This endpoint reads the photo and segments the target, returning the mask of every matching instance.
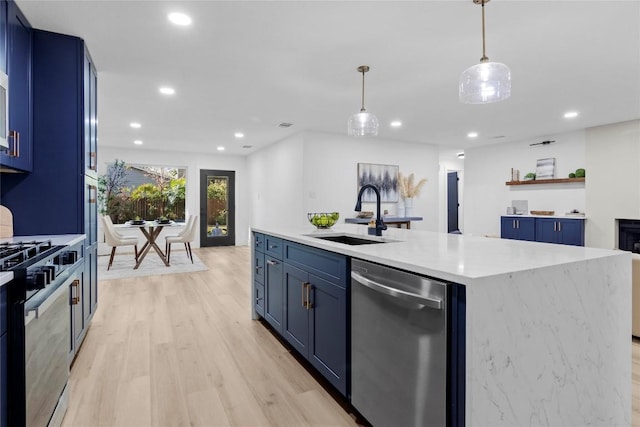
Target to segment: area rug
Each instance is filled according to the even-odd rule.
[[[98,257],[98,280],[108,280],[132,277],[184,273],[203,271],[208,269],[194,253],[193,258],[193,265],[186,254],[180,252],[172,253],[170,266],[166,267],[158,255],[154,252],[149,252],[142,262],[138,269],[133,269],[135,262],[133,253],[119,255],[116,253],[111,269],[107,270],[107,267],[109,259],[108,255]]]

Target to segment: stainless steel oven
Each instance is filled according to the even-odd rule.
[[[0,244],[0,270],[14,272],[14,279],[7,284],[8,326],[8,424],[13,427],[40,427],[60,425],[67,406],[67,395],[66,388],[69,370],[68,354],[71,337],[70,285],[80,278],[84,243],[80,242],[71,247],[52,245],[50,241],[33,241],[27,242],[13,241]]]

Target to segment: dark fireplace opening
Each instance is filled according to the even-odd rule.
[[[622,250],[631,251],[635,253],[640,253],[640,220],[618,219],[618,248]]]

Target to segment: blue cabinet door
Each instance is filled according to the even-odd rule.
[[[8,3],[7,14],[7,74],[9,78],[9,150],[0,152],[0,164],[12,169],[29,172],[33,171],[32,127],[32,34],[30,25],[15,3],[12,1]]]
[[[264,269],[265,258],[264,254],[261,252],[254,251],[252,270],[254,280],[260,283],[264,284],[265,274],[265,267]]]
[[[346,397],[347,391],[347,301],[346,289],[313,275],[308,275],[311,286],[310,300],[312,305],[310,312],[310,333],[309,360],[314,367]]]
[[[285,306],[283,328],[283,334],[285,339],[302,355],[306,358],[308,357],[309,333],[309,310],[304,304],[309,277],[308,273],[298,268],[288,264],[284,265]]]
[[[584,246],[584,220],[580,219],[559,219],[558,222],[558,227],[560,234],[560,239],[559,243],[570,245],[580,246]]]
[[[501,238],[522,240],[531,241],[535,241],[536,237],[535,225],[535,219],[528,217],[501,217]]]
[[[264,285],[255,281],[254,282],[254,290],[253,301],[255,310],[260,316],[264,317],[265,315],[264,307],[265,303],[264,290]]]
[[[84,75],[83,88],[84,96],[83,100],[84,104],[84,150],[85,156],[84,160],[85,170],[85,175],[96,178],[97,176],[97,75],[95,67],[89,53],[85,47],[85,52],[83,60]]]
[[[540,242],[551,243],[558,243],[559,239],[559,236],[557,232],[557,220],[552,218],[537,218],[537,224],[536,241]]]
[[[264,318],[282,335],[282,323],[284,312],[284,297],[283,274],[283,262],[265,254],[265,281],[264,285],[265,299],[265,311]]]
[[[517,239],[516,227],[515,219],[511,217],[501,217],[501,238],[508,239]]]
[[[7,333],[5,333],[0,336],[0,427],[5,427],[8,425],[7,412],[7,344]]]

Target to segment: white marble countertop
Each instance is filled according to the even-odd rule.
[[[31,241],[42,241],[51,240],[52,245],[72,245],[82,241],[86,238],[86,234],[66,234],[64,235],[39,235],[19,236],[15,236],[8,238],[4,238],[0,239],[0,243],[8,242]]]
[[[628,256],[627,252],[592,248],[475,236],[390,228],[384,231],[382,237],[371,236],[367,234],[367,228],[352,224],[339,224],[327,230],[321,230],[310,227],[292,228],[272,227],[254,227],[252,230],[326,250],[458,283],[469,285],[478,279],[520,271],[524,271],[594,259],[619,256]],[[315,238],[313,236],[329,235],[342,233],[386,241],[387,243],[354,246]]]

